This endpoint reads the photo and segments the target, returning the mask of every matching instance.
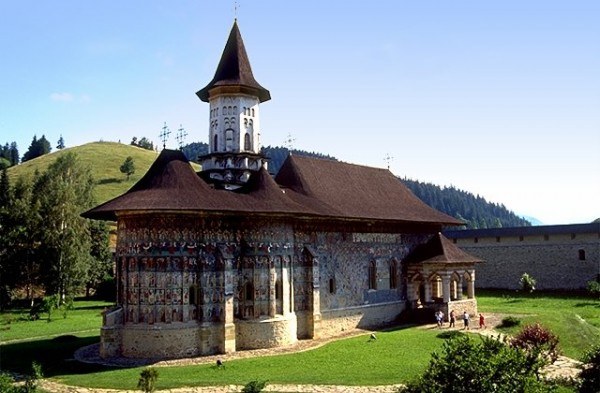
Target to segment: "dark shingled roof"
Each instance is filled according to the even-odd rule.
[[[83,216],[88,218],[106,220],[116,220],[115,212],[125,211],[172,210],[176,211],[189,210],[202,210],[218,208],[220,201],[212,195],[210,187],[198,177],[182,152],[164,149],[143,177],[129,190],[124,194],[111,200],[84,213]]]
[[[427,205],[418,198],[395,176],[389,170],[344,163],[336,161],[297,156],[289,156],[274,179],[277,183],[294,191],[290,196],[298,202],[320,211],[324,215],[351,218],[364,218],[413,222],[424,222],[445,225],[462,225],[461,221],[436,210]]]
[[[247,184],[238,190],[230,191],[212,188],[196,174],[182,152],[164,149],[145,175],[126,193],[84,213],[84,217],[95,219],[114,220],[119,212],[169,211],[174,212],[212,212],[236,214],[255,214],[286,215],[294,217],[363,220],[375,220],[387,222],[421,223],[439,225],[459,225],[463,223],[429,207],[412,194],[392,173],[387,170],[306,157],[289,156],[274,180],[264,168],[252,175]]]
[[[405,258],[405,262],[410,263],[445,263],[449,264],[456,263],[479,263],[484,261],[481,259],[465,252],[456,246],[448,239],[440,233],[436,233],[428,242],[418,246]]]
[[[216,87],[227,86],[238,86],[244,88],[248,94],[258,96],[260,103],[271,99],[270,92],[259,84],[255,79],[253,75],[247,53],[236,21],[235,20],[213,79],[203,88],[195,94],[204,102],[208,102],[210,90]]]

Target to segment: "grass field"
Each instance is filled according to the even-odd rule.
[[[159,153],[123,143],[109,142],[94,142],[57,151],[9,168],[7,172],[12,186],[20,178],[31,180],[36,170],[42,173],[61,155],[69,151],[76,153],[83,164],[89,168],[96,183],[95,192],[96,202],[100,204],[125,192],[135,184],[147,171]],[[126,176],[120,172],[120,166],[129,155],[133,158],[136,171],[127,181]],[[198,171],[200,166],[192,163],[194,170]]]
[[[243,385],[252,380],[261,379],[283,384],[323,384],[368,385],[393,384],[406,382],[422,372],[428,364],[431,352],[441,347],[443,340],[438,329],[407,327],[377,333],[378,340],[370,342],[363,336],[335,341],[315,350],[276,356],[228,361],[224,370],[211,364],[164,367],[159,368],[158,390],[186,386],[239,384]],[[57,314],[55,321],[14,322],[16,313],[3,313],[2,318],[11,315],[10,329],[2,331],[2,341],[0,365],[3,369],[27,371],[33,359],[40,362],[45,375],[71,385],[120,389],[135,389],[141,368],[116,369],[95,365],[81,364],[72,360],[73,350],[97,342],[100,323],[99,313],[105,305],[101,303],[78,303],[77,308],[64,320]],[[593,343],[600,343],[600,301],[583,296],[544,294],[523,295],[515,292],[498,292],[478,291],[479,309],[484,313],[498,313],[518,316],[525,323],[541,322],[559,336],[562,351],[569,356],[577,358]],[[27,341],[7,342],[7,331],[16,339],[28,339]],[[519,328],[505,331],[510,334]]]
[[[584,295],[536,292],[529,294],[513,291],[478,291],[477,296],[479,308],[485,312],[515,315],[522,320],[521,325],[508,329],[500,329],[505,333],[514,334],[524,325],[538,322],[551,330],[560,340],[560,348],[566,356],[579,359],[592,343],[600,343],[600,300]]]

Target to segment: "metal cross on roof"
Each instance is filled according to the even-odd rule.
[[[166,148],[166,142],[170,134],[170,131],[167,125],[166,126],[166,122],[164,122],[164,125],[160,134],[159,135],[163,143],[163,149]]]
[[[284,141],[284,147],[288,149],[290,152],[293,148],[293,144],[296,139],[297,138],[293,138],[291,133],[288,133],[287,137]]]
[[[395,158],[388,153],[386,153],[386,157],[385,155],[384,160],[387,164],[387,168],[388,170],[390,169],[390,165],[391,161]]]
[[[184,128],[183,128],[181,124],[180,123],[180,128],[177,130],[176,139],[180,150],[182,150],[184,142],[185,142],[185,138],[188,135]]]

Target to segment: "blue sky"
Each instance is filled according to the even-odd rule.
[[[391,155],[390,170],[396,175],[447,186],[452,185],[504,205],[521,215],[533,216],[546,224],[586,223],[600,217],[600,1],[592,0],[403,1],[313,1],[240,0],[236,15],[256,79],[271,91],[272,99],[261,106],[262,145],[283,145],[290,134],[295,148],[325,153],[347,162],[380,167],[388,166],[384,158]],[[208,106],[194,95],[212,78],[234,18],[233,0],[160,1],[1,0],[0,5],[0,143],[16,141],[22,155],[35,135],[44,136],[54,145],[62,134],[68,147],[100,140],[130,142],[133,136],[146,137],[158,143],[164,121],[172,131],[167,147],[177,147],[174,135],[181,123],[188,133],[186,143],[208,140]]]

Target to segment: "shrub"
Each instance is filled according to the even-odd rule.
[[[461,393],[473,393],[490,392],[503,393],[524,392],[537,393],[554,391],[554,387],[537,378],[537,374],[544,364],[541,362],[531,363],[523,350],[508,345],[499,339],[482,336],[479,342],[471,339],[466,335],[461,335],[443,342],[442,353],[433,353],[428,367],[425,372],[414,381],[399,389],[402,393],[442,393],[446,392]]]
[[[597,280],[592,280],[594,281],[589,281],[587,284],[587,289],[589,293],[596,297],[600,298],[600,282]]]
[[[263,391],[267,384],[267,381],[261,381],[255,380],[246,384],[242,390],[243,393],[258,393]]]
[[[580,384],[577,391],[580,393],[595,393],[600,392],[600,344],[596,344],[584,355],[583,360],[584,365],[582,366],[582,370],[580,374]]]
[[[140,373],[140,377],[138,381],[137,387],[141,390],[146,393],[150,393],[155,391],[156,387],[156,382],[158,378],[158,371],[154,368],[150,367],[145,369]]]
[[[521,321],[518,317],[509,316],[504,318],[503,318],[500,325],[498,326],[501,328],[507,328],[520,325]]]
[[[511,346],[525,350],[531,360],[536,360],[541,356],[546,356],[553,362],[557,359],[559,354],[558,345],[559,339],[552,332],[538,323],[526,326],[514,337],[510,341]]]
[[[530,293],[531,293],[535,290],[536,280],[531,276],[527,273],[523,273],[519,281],[519,283],[523,291]]]
[[[4,372],[0,372],[0,392],[5,393],[16,393],[18,392],[18,388],[14,385],[14,379],[8,374]]]

